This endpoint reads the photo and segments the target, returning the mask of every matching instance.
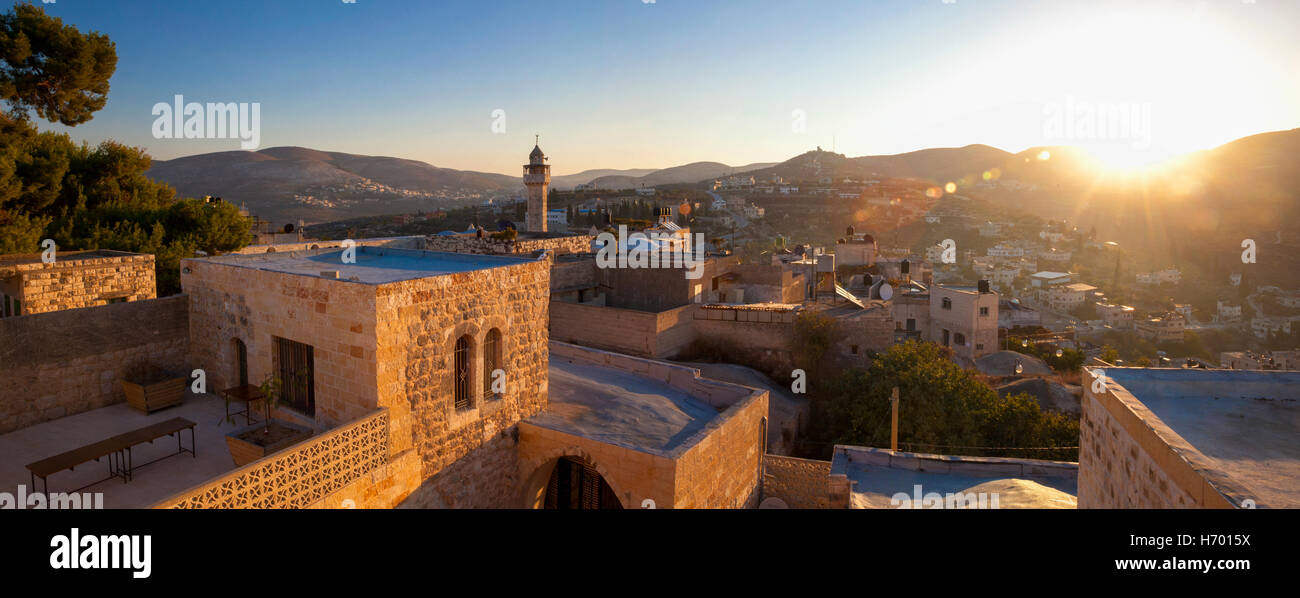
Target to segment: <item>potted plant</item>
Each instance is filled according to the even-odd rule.
[[[305,440],[313,435],[313,429],[276,419],[271,418],[273,408],[282,400],[283,392],[281,379],[269,375],[259,386],[265,408],[264,420],[242,428],[236,429],[226,434],[226,441],[236,466],[242,466]],[[292,382],[305,389],[305,381],[298,377]],[[234,424],[233,418],[228,417],[225,421]]]
[[[162,408],[180,404],[183,399],[187,380],[185,376],[164,370],[156,366],[146,364],[134,368],[120,382],[127,401],[129,405],[147,414]]]

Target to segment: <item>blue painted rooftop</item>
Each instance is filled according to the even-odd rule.
[[[382,284],[521,264],[534,261],[530,258],[429,251],[367,246],[356,246],[354,263],[344,263],[342,259],[345,249],[329,248],[313,250],[247,255],[229,255],[204,260],[227,265],[316,277],[327,271],[338,271],[338,280],[372,284]]]

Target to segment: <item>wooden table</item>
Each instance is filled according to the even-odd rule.
[[[119,476],[125,483],[133,477],[134,469],[159,461],[164,458],[188,452],[196,457],[194,430],[196,423],[184,418],[174,418],[121,434],[50,457],[27,465],[31,476],[32,489],[36,488],[35,481],[38,477],[42,480],[45,492],[48,496],[48,478],[51,474],[66,470],[71,470],[84,463],[108,457],[110,477],[82,486],[76,491]],[[132,458],[132,447],[170,435],[177,435],[178,451],[136,467]],[[191,437],[191,449],[184,449],[181,442],[181,431],[189,429]]]
[[[232,415],[245,414],[246,424],[250,425],[254,423],[251,419],[251,403],[266,398],[259,387],[252,385],[244,385],[230,388],[221,391],[221,395],[226,398],[226,420],[230,422]],[[244,409],[231,414],[230,409],[230,401],[238,401],[244,403]]]

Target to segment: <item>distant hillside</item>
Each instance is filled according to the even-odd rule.
[[[333,220],[359,216],[433,209],[457,201],[469,201],[471,195],[486,193],[513,193],[522,188],[520,178],[505,175],[439,168],[420,161],[320,151],[302,147],[277,147],[256,151],[231,151],[205,154],[155,162],[147,173],[151,178],[173,185],[182,196],[201,197],[207,195],[219,196],[237,204],[246,204],[255,214],[278,223],[301,219],[311,222]]]
[[[745,173],[761,179],[779,176],[787,180],[815,180],[829,177],[833,180],[880,178],[913,178],[941,183],[958,179],[973,173],[977,175],[988,168],[1002,164],[1011,154],[993,147],[982,145],[971,145],[960,148],[935,148],[894,155],[865,156],[850,158],[843,155],[820,150],[808,152],[779,164],[750,171]]]
[[[570,189],[579,184],[586,184],[598,178],[619,176],[633,178],[640,177],[654,172],[659,169],[593,169],[569,175],[552,176],[552,188],[565,190]]]
[[[716,162],[697,162],[689,164],[654,171],[642,176],[607,176],[594,179],[590,182],[599,188],[610,189],[626,189],[671,184],[694,183],[727,175],[750,171],[769,167],[773,163],[758,163],[741,166],[731,166]]]

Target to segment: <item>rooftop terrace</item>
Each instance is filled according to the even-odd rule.
[[[337,271],[339,280],[375,285],[526,263],[532,260],[525,258],[405,249],[386,247],[356,246],[354,263],[344,263],[342,259],[345,250],[338,248],[324,248],[313,250],[245,255],[230,255],[212,258],[198,258],[203,261],[225,265],[315,277],[326,271]]]
[[[545,411],[527,420],[538,426],[653,454],[666,455],[682,446],[720,415],[718,410],[667,383],[633,372],[572,360],[552,353],[549,363],[549,402]]]
[[[27,464],[104,439],[176,417],[186,418],[196,423],[194,431],[195,455],[181,454],[142,467],[138,465],[177,452],[175,437],[166,437],[132,448],[132,458],[137,467],[130,482],[125,484],[121,478],[112,478],[79,490],[88,493],[103,493],[104,508],[146,508],[174,494],[235,469],[223,435],[236,427],[222,422],[225,412],[225,402],[212,395],[194,395],[188,393],[182,404],[147,415],[123,402],[24,428],[0,436],[0,492],[15,493],[19,484],[27,487],[26,494],[46,489],[41,480],[36,480],[37,488],[32,488]],[[53,474],[47,479],[50,493],[67,492],[108,477],[108,460],[102,459]],[[189,432],[181,432],[182,442],[189,449],[191,440]],[[242,415],[236,423],[243,426]]]
[[[1109,380],[1131,395],[1154,416],[1138,414],[1192,464],[1210,469],[1208,479],[1220,492],[1252,495],[1263,505],[1279,508],[1300,508],[1300,499],[1294,491],[1300,487],[1300,381],[1300,371],[1261,371],[1134,368],[1104,368]]]

